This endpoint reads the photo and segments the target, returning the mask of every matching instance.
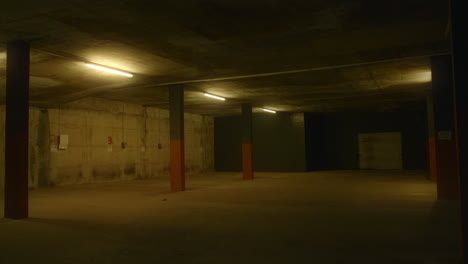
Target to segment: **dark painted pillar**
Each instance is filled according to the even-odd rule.
[[[427,112],[428,132],[428,140],[427,145],[428,153],[428,158],[429,178],[435,182],[437,179],[437,151],[436,147],[437,142],[435,130],[434,117],[434,109],[433,96],[429,94],[426,99]]]
[[[468,70],[468,52],[467,27],[468,1],[464,0],[452,0],[451,15],[452,35],[453,68],[454,78],[455,104],[457,139],[457,149],[459,164],[458,170],[459,176],[459,180],[461,208],[462,251],[463,257],[462,263],[468,264],[468,245],[466,242],[468,238],[468,229],[466,223],[468,220],[468,102],[468,80],[467,76]]]
[[[247,103],[242,104],[242,159],[243,175],[243,179],[247,180],[251,180],[254,178],[253,167],[253,142],[252,137],[253,139],[252,132],[252,105]]]
[[[17,219],[28,218],[28,148],[29,104],[29,43],[22,41],[14,41],[7,44],[6,96],[6,108],[5,141],[5,210],[4,214],[6,218]]]
[[[444,55],[431,57],[432,84],[434,115],[435,141],[436,159],[436,175],[438,199],[447,199],[454,200],[459,198],[457,167],[458,165],[457,158],[455,130],[454,102],[453,93],[452,64],[451,55]]]
[[[184,89],[182,85],[174,85],[169,87],[170,134],[170,167],[171,189],[173,191],[185,191],[185,168],[184,145]]]

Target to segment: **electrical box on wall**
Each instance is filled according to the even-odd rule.
[[[452,140],[452,131],[438,131],[438,139],[441,140],[450,140],[448,141]]]
[[[60,150],[64,150],[68,149],[69,140],[69,136],[67,135],[60,135],[58,139],[59,143],[59,147],[57,148]]]

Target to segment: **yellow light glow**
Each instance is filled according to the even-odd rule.
[[[224,101],[227,99],[221,97],[205,93],[204,94],[205,96],[219,100]]]
[[[421,72],[415,75],[415,79],[419,82],[431,82],[432,80],[432,72],[430,71],[424,71],[426,72]]]
[[[432,73],[429,69],[429,71],[413,71],[402,75],[401,79],[403,82],[412,83],[428,83],[432,81]]]
[[[112,69],[97,65],[88,63],[84,64],[88,67],[95,69],[96,69],[112,73],[128,77],[133,77],[133,75],[129,73],[124,72],[117,70]]]
[[[263,108],[262,109],[263,111],[271,113],[276,113],[276,111],[271,110]]]

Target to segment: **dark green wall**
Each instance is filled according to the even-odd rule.
[[[354,169],[359,168],[358,153],[358,142],[357,133],[402,132],[402,137],[403,167],[406,169],[427,169],[427,123],[425,109],[408,111],[373,113],[343,113],[323,114],[319,115],[315,114],[306,114],[305,117],[308,169],[313,170]]]
[[[305,133],[304,122],[304,114],[279,113],[275,114],[254,113],[253,118],[254,169],[256,171],[306,171]],[[241,171],[241,143],[240,116],[215,117],[215,169],[218,171]]]
[[[228,117],[218,117],[214,119],[214,135],[215,141],[214,145],[215,153],[215,171],[240,171],[242,166],[241,133],[240,124],[241,126],[241,116],[230,116]]]
[[[425,108],[415,110],[398,112],[364,113],[298,114],[279,113],[275,115],[259,113],[253,113],[254,169],[258,171],[291,171],[322,170],[359,169],[357,133],[371,133],[400,131],[402,135],[403,167],[407,169],[427,169],[427,124]],[[241,143],[240,116],[215,117],[215,167],[217,171],[241,171],[242,162]]]

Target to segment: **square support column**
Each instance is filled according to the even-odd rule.
[[[173,85],[169,87],[169,104],[170,126],[170,171],[171,191],[185,191],[185,164],[184,141],[184,89],[182,85]]]
[[[437,140],[435,131],[434,116],[434,105],[433,98],[432,94],[426,97],[427,114],[428,136],[427,148],[428,152],[427,154],[428,162],[429,174],[429,178],[433,181],[437,181]]]
[[[455,128],[455,122],[452,73],[452,60],[450,55],[444,55],[431,57],[432,83],[434,119],[434,137],[429,139],[429,143],[433,144],[432,149],[435,153],[433,161],[437,164],[431,164],[430,168],[434,169],[433,173],[437,183],[437,194],[439,199],[455,200],[459,198],[459,193],[457,169],[458,165],[457,158]]]
[[[242,104],[242,155],[243,179],[246,180],[250,180],[254,179],[253,166],[253,151],[252,116],[252,105],[247,103]]]
[[[6,112],[5,135],[5,201],[4,214],[6,218],[17,219],[28,218],[28,142],[29,138],[28,134],[29,130],[29,70],[30,56],[29,43],[22,41],[14,41],[7,44],[6,96]]]
[[[462,251],[463,260],[459,263],[468,263],[468,228],[466,224],[468,220],[468,103],[468,80],[467,76],[468,70],[468,41],[466,37],[467,31],[466,23],[467,25],[468,2],[465,0],[451,0],[452,45],[453,63],[454,91],[456,122],[457,150],[458,158],[458,166],[461,213],[461,217],[460,221],[461,225]]]

